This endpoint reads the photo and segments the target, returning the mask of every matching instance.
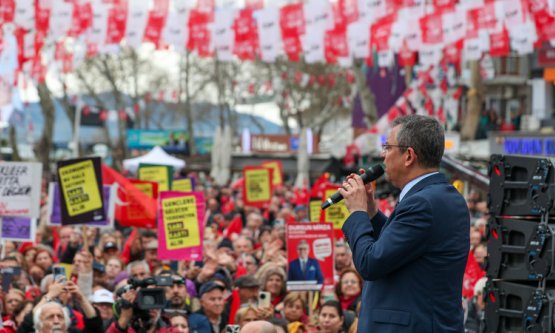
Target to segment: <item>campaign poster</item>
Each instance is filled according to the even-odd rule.
[[[244,180],[243,189],[243,197],[245,205],[257,207],[263,207],[269,203],[271,199],[273,190],[272,183],[272,169],[258,166],[245,166],[243,169],[243,176]]]
[[[200,192],[191,192],[187,193],[172,191],[165,191],[160,193],[159,199],[158,232],[159,237],[158,258],[165,260],[200,260],[202,257],[204,233],[204,226],[205,210],[204,195]]]
[[[309,290],[316,291],[322,290],[323,285],[326,289],[333,288],[334,283],[333,258],[333,226],[329,223],[291,223],[287,225],[287,246],[288,266],[287,289],[291,291]]]
[[[102,191],[102,184],[101,161],[101,157],[92,157],[67,160],[58,162],[58,167],[57,169],[61,195],[61,220],[63,225],[78,224],[86,224],[90,222],[96,222],[105,220],[106,216]]]
[[[332,223],[336,238],[345,238],[341,229],[344,223],[349,216],[349,212],[343,200],[333,205],[322,211],[321,216],[321,222],[327,222]],[[327,185],[324,191],[324,198],[328,198],[337,192],[337,190],[341,185]],[[319,203],[322,204],[323,200]]]
[[[169,191],[171,188],[173,173],[173,167],[165,165],[142,164],[141,162],[138,171],[138,179],[143,180],[157,182],[159,191]]]
[[[105,228],[112,228],[114,225],[116,194],[117,190],[115,186],[103,185],[103,196],[105,213],[106,217],[105,220],[85,222],[81,223],[94,227]],[[56,181],[49,184],[48,195],[48,199],[47,212],[48,216],[47,223],[49,225],[58,226],[62,225],[62,219],[60,191],[59,185]]]
[[[190,177],[186,177],[184,178],[177,178],[172,181],[172,191],[187,192],[193,192],[195,187],[194,179]]]
[[[0,216],[22,216],[38,218],[40,213],[40,198],[42,169],[42,163],[0,162]]]
[[[319,222],[320,220],[321,213],[322,209],[321,210],[322,200],[320,199],[311,199],[309,202],[309,218],[311,222]]]
[[[8,240],[20,242],[25,242],[29,241],[34,242],[36,237],[36,219],[27,217],[17,217],[3,216],[0,220],[1,228],[1,232],[0,239],[4,240]]]
[[[261,163],[262,166],[267,168],[272,169],[272,185],[275,189],[275,187],[279,187],[283,185],[283,168],[282,161],[278,160],[273,160],[275,161],[265,161]]]

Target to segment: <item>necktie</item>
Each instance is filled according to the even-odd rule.
[[[301,267],[303,275],[305,274],[306,270],[306,261],[302,260],[301,263]]]

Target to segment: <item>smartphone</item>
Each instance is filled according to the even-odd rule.
[[[240,331],[240,325],[234,325],[236,324],[231,325],[227,324],[225,328],[225,333],[239,333]]]
[[[65,267],[61,266],[54,266],[53,268],[53,272],[54,280],[63,283],[67,281],[67,279]]]
[[[258,297],[258,306],[261,307],[269,307],[271,303],[271,296],[270,292],[262,291],[260,291]]]

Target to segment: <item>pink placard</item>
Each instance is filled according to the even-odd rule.
[[[162,191],[159,195],[158,234],[159,238],[158,257],[164,260],[201,260],[203,256],[204,223],[205,213],[205,205],[203,192],[194,192],[186,193],[174,191]]]

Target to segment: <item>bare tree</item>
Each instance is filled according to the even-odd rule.
[[[461,131],[461,140],[474,140],[479,123],[480,114],[484,96],[484,87],[480,73],[480,62],[476,60],[470,62],[471,76],[471,86],[468,92],[468,107]]]
[[[37,85],[39,100],[44,118],[44,125],[41,138],[35,147],[35,154],[43,166],[43,171],[47,176],[50,172],[50,155],[53,144],[53,133],[55,117],[55,108],[51,94],[45,82],[39,82]]]

